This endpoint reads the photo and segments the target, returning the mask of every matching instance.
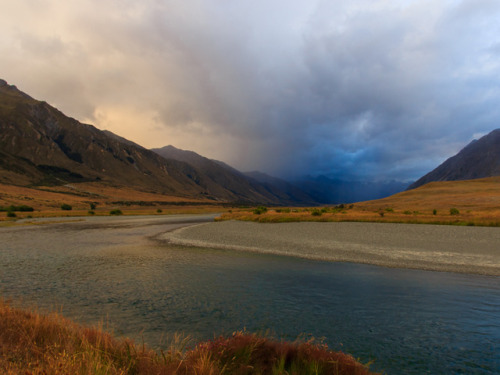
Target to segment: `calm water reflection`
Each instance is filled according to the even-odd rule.
[[[22,299],[24,304],[36,304],[41,307],[62,309],[65,315],[85,323],[96,323],[105,319],[115,332],[141,340],[141,335],[151,346],[160,346],[168,335],[180,331],[199,339],[205,339],[245,328],[250,331],[270,331],[281,337],[293,339],[302,333],[324,338],[331,348],[344,350],[366,362],[375,359],[374,370],[384,370],[389,374],[443,374],[464,373],[491,374],[500,373],[500,278],[457,274],[383,268],[363,265],[329,263],[268,255],[241,253],[228,251],[172,247],[148,238],[175,226],[172,221],[123,220],[108,224],[87,222],[43,227],[0,230],[0,291],[2,295]]]

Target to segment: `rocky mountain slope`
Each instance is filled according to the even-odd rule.
[[[160,148],[151,150],[166,158],[172,159],[188,163],[198,169],[204,172],[205,177],[201,183],[210,191],[218,186],[223,186],[228,190],[232,192],[234,200],[240,200],[245,197],[241,196],[241,192],[252,192],[253,195],[260,197],[261,201],[265,201],[278,198],[281,204],[285,204],[289,205],[294,204],[313,205],[318,203],[313,198],[286,182],[278,179],[267,176],[267,180],[258,179],[264,174],[255,173],[251,174],[246,174],[242,173],[222,162],[209,159],[191,151],[181,150],[170,145]]]
[[[433,181],[451,181],[477,179],[496,176],[500,176],[500,129],[496,129],[478,140],[474,140],[458,153],[454,156],[448,159],[435,169],[424,176],[408,187],[408,189],[412,189]]]
[[[283,201],[281,196],[271,192],[258,182],[252,183],[237,180],[224,175],[220,178],[214,178],[209,167],[201,165],[196,166],[184,161],[163,157],[154,152],[112,133],[99,130],[93,126],[84,124],[66,116],[60,111],[46,103],[34,99],[0,79],[0,183],[22,186],[51,185],[60,185],[72,182],[99,182],[119,187],[124,186],[146,191],[175,196],[219,201],[276,204],[292,203]]]

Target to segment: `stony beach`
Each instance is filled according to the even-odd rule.
[[[163,234],[161,238],[175,244],[180,245],[266,253],[338,262],[351,262],[377,265],[381,266],[467,273],[500,276],[500,229],[485,227],[463,227],[455,226],[349,222],[311,223],[306,222],[296,223],[262,224],[251,222],[226,221],[191,226]]]

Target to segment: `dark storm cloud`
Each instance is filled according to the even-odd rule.
[[[0,43],[0,67],[4,78],[31,93],[56,105],[71,115],[109,129],[149,147],[171,144],[223,160],[243,170],[258,169],[282,176],[323,173],[340,177],[380,179],[391,178],[410,179],[419,177],[469,142],[474,134],[483,134],[500,126],[500,79],[499,28],[500,4],[496,1],[319,1],[314,2],[193,0],[180,3],[168,0],[81,2],[76,5],[57,0],[17,1],[0,19],[0,30],[5,37]]]

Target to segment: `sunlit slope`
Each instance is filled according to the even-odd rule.
[[[368,208],[392,208],[395,210],[420,210],[418,211],[448,210],[453,207],[463,211],[468,211],[488,213],[499,213],[500,209],[500,177],[491,177],[487,178],[461,181],[448,181],[432,182],[415,189],[399,193],[383,199],[359,203],[359,205]]]
[[[249,209],[233,210],[223,215],[219,220],[249,220],[263,222],[320,221],[353,221],[442,224],[471,225],[500,226],[500,176],[474,180],[435,182],[382,199],[351,204],[323,207],[305,208]]]

